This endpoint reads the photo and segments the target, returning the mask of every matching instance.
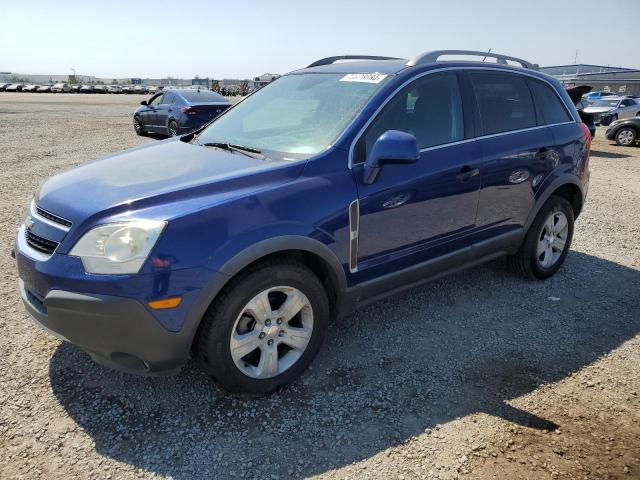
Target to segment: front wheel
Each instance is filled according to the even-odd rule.
[[[616,143],[621,146],[629,146],[634,145],[637,140],[638,135],[635,129],[626,127],[622,128],[616,133],[615,138]]]
[[[135,115],[137,116],[134,116],[134,122],[133,120],[134,129],[137,135],[141,136],[145,136],[146,132],[144,131],[144,127],[139,116]]]
[[[508,257],[508,263],[513,270],[525,277],[542,280],[550,277],[560,268],[565,259],[571,244],[574,228],[574,212],[570,203],[564,197],[551,196],[538,213],[529,229],[519,250],[515,255]]]
[[[322,284],[313,272],[300,263],[288,260],[263,262],[243,272],[233,279],[211,306],[204,318],[195,343],[196,357],[201,365],[223,388],[232,393],[255,395],[268,394],[292,382],[306,369],[318,352],[323,340],[329,319],[329,308],[327,296]]]

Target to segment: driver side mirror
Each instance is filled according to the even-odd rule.
[[[141,105],[145,106],[148,105],[147,101],[145,100],[144,100],[140,102],[140,106]]]
[[[363,180],[365,184],[372,184],[375,180],[384,164],[403,164],[414,163],[419,159],[420,154],[415,136],[408,133],[396,130],[388,130],[379,137],[374,144],[364,166],[364,178]]]

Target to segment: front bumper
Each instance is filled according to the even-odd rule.
[[[228,276],[203,268],[186,268],[174,270],[159,269],[147,274],[113,276],[86,274],[79,258],[55,253],[48,257],[26,246],[21,229],[16,242],[15,253],[19,278],[19,290],[26,309],[38,326],[78,346],[90,354],[95,361],[115,369],[131,373],[146,374],[178,370],[190,357],[192,343],[201,319],[213,298],[228,280]],[[183,300],[177,308],[153,311],[147,305],[147,301],[179,295]]]
[[[185,337],[179,333],[170,332],[163,328],[144,306],[135,300],[114,296],[91,294],[82,294],[60,290],[50,290],[44,298],[31,291],[20,278],[19,290],[26,309],[37,325],[51,333],[72,343],[89,353],[94,360],[109,367],[132,373],[150,373],[177,370],[187,361],[189,348],[185,348]]]

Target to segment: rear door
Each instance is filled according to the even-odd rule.
[[[553,167],[553,158],[558,157],[554,147],[554,138],[549,128],[538,122],[531,92],[527,84],[525,76],[509,72],[474,71],[468,74],[476,108],[476,124],[480,131],[478,140],[483,159],[482,165],[483,177],[478,206],[477,224],[480,229],[479,236],[486,239],[509,233],[522,228],[534,204],[532,181],[539,174]]]

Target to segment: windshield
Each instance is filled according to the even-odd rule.
[[[594,107],[611,107],[613,108],[618,106],[619,100],[598,100],[591,105]]]
[[[374,93],[379,89],[386,79],[386,75],[377,75],[373,81],[365,75],[325,74],[308,74],[283,76],[257,92],[219,118],[199,134],[196,140],[199,144],[212,143],[225,143],[239,145],[262,151],[270,158],[278,157],[288,159],[307,158],[327,148],[332,144]]]

